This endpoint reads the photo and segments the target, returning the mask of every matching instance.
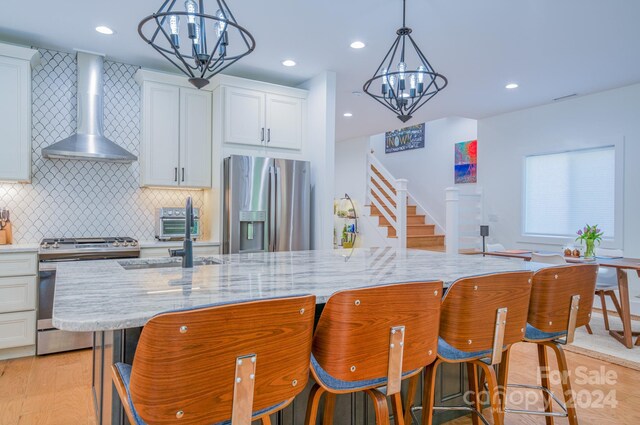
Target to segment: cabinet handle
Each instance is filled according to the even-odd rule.
[[[269,128],[267,131],[267,143],[269,143],[271,138],[271,131]]]
[[[185,180],[185,169],[186,168],[182,167],[182,177],[181,181],[184,182]]]
[[[178,180],[178,169],[176,166],[174,169],[174,181],[177,182]]]
[[[259,141],[264,142],[265,140],[265,128],[263,128],[265,127],[261,128],[261,140]]]

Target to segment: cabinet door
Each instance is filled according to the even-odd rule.
[[[178,87],[156,83],[145,83],[143,90],[143,126],[142,155],[144,163],[142,165],[142,186],[178,186],[179,174],[180,100],[180,91]]]
[[[224,121],[224,143],[232,143],[254,145],[262,145],[265,139],[265,94],[261,92],[233,87],[224,87],[225,100]]]
[[[180,186],[211,188],[211,182],[212,116],[211,92],[192,89],[180,88]]]
[[[272,147],[292,149],[301,149],[302,143],[303,102],[300,98],[271,94],[266,95],[267,146]]]
[[[0,56],[0,130],[2,134],[0,138],[0,181],[31,181],[31,84],[30,65],[29,61]]]

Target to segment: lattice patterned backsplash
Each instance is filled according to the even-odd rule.
[[[147,189],[139,187],[139,163],[125,164],[42,159],[41,149],[74,133],[76,128],[76,55],[41,49],[41,63],[32,71],[33,109],[32,184],[14,184],[0,183],[0,207],[10,208],[14,232],[15,243],[34,243],[45,237],[129,236],[150,241],[154,236],[154,210],[159,206],[182,206],[187,196],[192,196],[196,207],[204,208],[204,193],[199,191]],[[105,85],[104,118],[105,136],[134,154],[139,156],[140,122],[140,89],[133,77],[138,67],[105,60]]]

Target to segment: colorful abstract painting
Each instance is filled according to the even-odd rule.
[[[397,130],[391,131],[385,133],[385,153],[393,153],[412,149],[425,148],[425,123]]]
[[[455,160],[454,164],[455,170],[455,184],[464,183],[477,183],[477,140],[472,141],[462,142],[455,144]]]

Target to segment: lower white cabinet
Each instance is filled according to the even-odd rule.
[[[29,310],[35,310],[36,304],[36,276],[19,276],[17,277],[12,277],[0,278],[0,313],[4,313]]]
[[[6,313],[0,315],[0,349],[11,348],[31,345],[35,344],[36,320],[36,311],[23,311],[25,312]]]

